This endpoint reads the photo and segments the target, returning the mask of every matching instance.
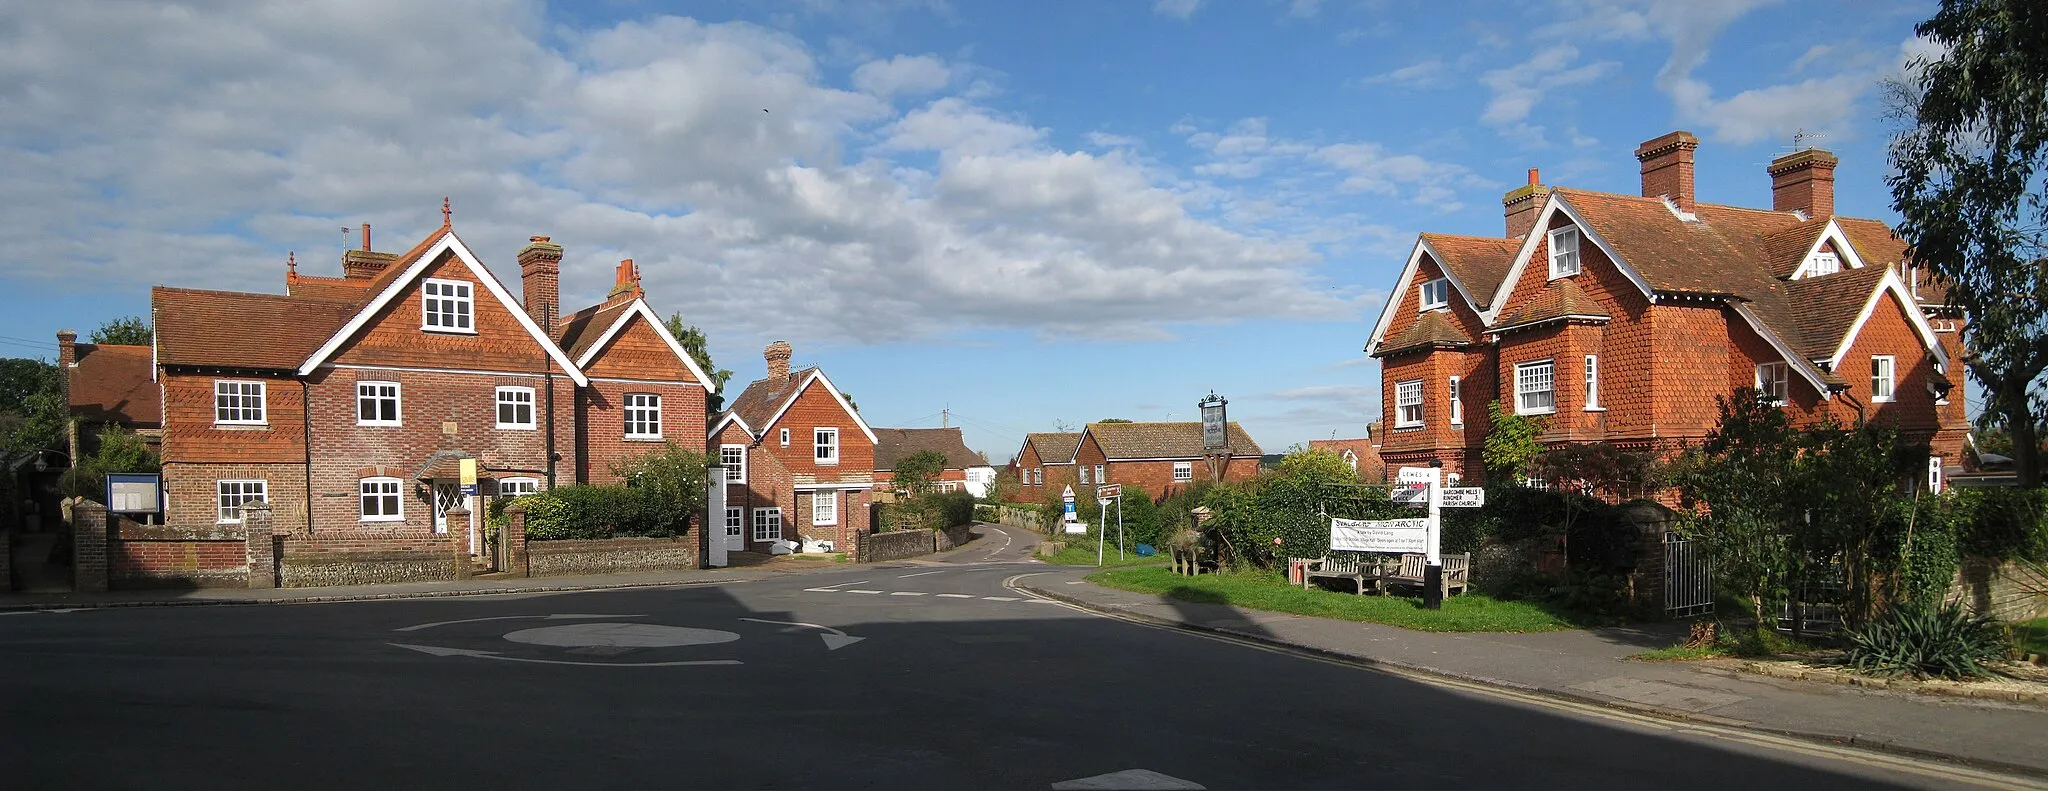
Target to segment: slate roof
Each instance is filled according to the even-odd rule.
[[[1536,295],[1494,325],[1501,330],[1532,325],[1568,317],[1611,319],[1611,315],[1594,299],[1589,296],[1569,277],[1550,282]]]
[[[963,469],[988,465],[986,460],[965,446],[960,427],[945,428],[874,428],[877,438],[874,463],[876,471],[892,471],[898,461],[923,451],[936,451],[947,458],[946,469]]]
[[[801,385],[811,373],[818,371],[817,366],[791,371],[787,379],[779,383],[767,378],[753,381],[733,400],[730,407],[713,421],[714,425],[730,415],[736,415],[752,431],[765,431],[769,421],[784,404],[796,395],[795,389]]]
[[[1440,265],[1451,273],[1470,294],[1478,309],[1488,309],[1491,299],[1511,267],[1522,242],[1517,239],[1478,237],[1426,233],[1421,236],[1438,255]]]
[[[281,295],[160,287],[152,288],[152,322],[156,331],[157,359],[161,365],[250,369],[295,370],[355,313],[351,304]]]
[[[162,426],[161,390],[153,379],[152,347],[148,346],[93,344],[75,344],[76,364],[71,370],[70,411],[73,416],[87,421],[116,423],[133,428],[154,428]]]
[[[1058,464],[1071,463],[1074,458],[1083,434],[1079,432],[1041,432],[1026,434],[1026,442],[1034,448],[1043,464]]]
[[[1439,346],[1460,347],[1472,345],[1475,340],[1451,323],[1443,311],[1429,311],[1421,314],[1417,320],[1400,333],[1383,341],[1374,355],[1383,357],[1418,348]]]
[[[1103,449],[1106,457],[1111,460],[1130,459],[1166,459],[1199,458],[1204,456],[1201,422],[1152,422],[1148,423],[1090,423],[1086,430]],[[1231,421],[1226,426],[1226,448],[1235,456],[1258,456],[1264,453],[1236,421]]]

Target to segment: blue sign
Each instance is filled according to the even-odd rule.
[[[163,512],[162,503],[161,476],[157,473],[109,473],[105,475],[106,493],[105,503],[109,512],[137,514],[159,514]]]
[[[1067,501],[1065,504],[1065,511],[1068,515],[1072,515],[1076,513],[1076,504],[1072,501]]]
[[[478,485],[474,483],[461,484],[461,493],[465,496],[476,496],[478,492]]]

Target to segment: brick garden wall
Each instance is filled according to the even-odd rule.
[[[907,530],[868,535],[860,544],[856,558],[858,562],[864,563],[897,560],[934,553],[933,532],[926,530]]]
[[[195,529],[156,525],[145,525],[123,517],[109,515],[109,539],[107,551],[109,586],[118,589],[177,587],[245,587],[248,581],[248,564],[244,528],[239,524],[211,525]]]

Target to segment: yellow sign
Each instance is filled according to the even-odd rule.
[[[478,481],[477,463],[475,458],[464,458],[459,460],[460,470],[460,483],[465,486],[474,486]]]

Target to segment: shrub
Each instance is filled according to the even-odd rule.
[[[621,534],[642,535],[677,535],[687,529],[688,519],[705,505],[708,498],[708,458],[703,454],[668,441],[657,449],[641,455],[619,460],[612,465],[612,470],[636,495],[623,497],[621,506],[628,515],[619,524],[632,526],[620,530]]]
[[[1971,615],[1956,603],[1935,607],[1910,605],[1897,605],[1851,632],[1845,660],[1856,671],[1876,675],[1906,675],[1955,679],[1983,677],[1990,674],[1989,664],[2004,658],[2009,647],[2001,628],[1987,616]]]
[[[516,503],[526,510],[526,536],[531,540],[606,539],[621,536],[668,537],[678,535],[685,526],[668,518],[671,507],[650,490],[577,484],[564,486],[516,499]]]

